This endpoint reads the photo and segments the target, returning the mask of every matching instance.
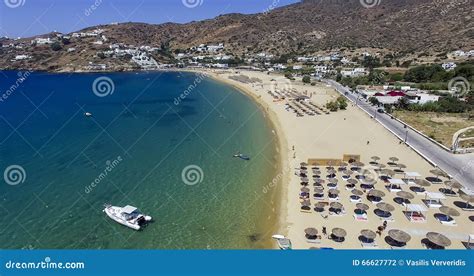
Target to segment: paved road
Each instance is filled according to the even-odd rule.
[[[474,191],[474,154],[460,154],[456,155],[443,149],[423,136],[408,128],[396,120],[392,119],[389,115],[378,113],[376,107],[371,105],[363,99],[359,99],[358,94],[350,92],[350,89],[332,80],[325,80],[325,82],[333,86],[340,93],[344,95],[350,100],[355,103],[363,110],[375,117],[378,122],[404,140],[406,139],[407,144],[434,165],[442,169],[465,186]]]

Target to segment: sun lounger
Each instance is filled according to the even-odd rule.
[[[356,221],[364,221],[364,222],[368,221],[368,219],[367,215],[360,215],[354,214],[353,216]]]
[[[321,244],[322,240],[321,242],[321,239],[307,239],[305,240],[309,243],[317,244]]]

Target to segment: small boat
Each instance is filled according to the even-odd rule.
[[[105,204],[103,212],[105,212],[108,217],[121,224],[135,230],[139,230],[148,223],[152,220],[152,217],[142,214],[136,207],[128,205],[124,207],[113,206],[109,204]]]
[[[282,235],[273,235],[272,238],[276,240],[280,249],[283,250],[290,250],[292,249],[292,245],[291,240]]]
[[[232,157],[237,158],[239,158],[243,160],[249,161],[250,159],[250,157],[239,153],[236,154]]]
[[[87,117],[92,117],[92,113],[88,112],[86,112],[83,114]]]

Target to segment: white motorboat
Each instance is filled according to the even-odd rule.
[[[135,207],[128,205],[124,207],[120,207],[109,205],[111,204],[106,204],[104,210],[103,210],[107,215],[109,217],[115,221],[123,225],[135,230],[139,230],[145,225],[152,220],[152,217],[143,214]]]
[[[276,240],[278,244],[280,249],[283,250],[290,250],[292,249],[292,245],[291,240],[282,235],[273,235],[272,238]]]
[[[86,112],[85,111],[84,116],[88,117],[92,117],[92,113],[88,112]]]

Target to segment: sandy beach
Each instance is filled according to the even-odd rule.
[[[367,204],[370,208],[367,212],[367,221],[356,221],[353,216],[356,203],[350,201],[351,191],[345,189],[346,182],[341,178],[342,173],[337,173],[340,193],[338,202],[344,205],[345,214],[327,217],[313,210],[308,213],[301,212],[300,179],[295,173],[301,162],[306,162],[310,159],[342,159],[343,154],[359,155],[366,168],[373,170],[369,164],[372,156],[378,156],[382,159],[378,162],[386,164],[392,156],[399,158],[399,163],[406,165],[406,172],[418,172],[422,178],[433,175],[429,172],[434,168],[420,156],[404,144],[388,131],[365,113],[349,103],[347,110],[313,116],[298,117],[293,113],[285,110],[285,101],[275,101],[268,91],[283,89],[295,89],[299,93],[308,95],[313,103],[322,106],[340,96],[333,88],[319,82],[315,86],[304,84],[299,80],[291,82],[280,75],[249,71],[238,71],[204,71],[214,78],[235,86],[256,100],[265,110],[274,125],[279,142],[282,170],[276,176],[281,189],[281,204],[277,215],[280,219],[279,233],[291,239],[294,249],[322,248],[326,247],[344,249],[363,249],[359,240],[361,230],[367,229],[375,232],[384,223],[374,212],[376,205],[368,200],[364,193],[361,203]],[[394,202],[397,193],[388,191],[380,179],[374,187],[387,195],[382,199],[396,208],[392,213],[393,221],[389,221],[386,228],[374,239],[378,249],[389,249],[390,245],[385,240],[390,229],[402,230],[411,235],[411,240],[406,244],[408,249],[424,249],[422,242],[428,232],[438,232],[449,238],[452,243],[447,249],[464,249],[462,242],[467,241],[469,234],[473,234],[472,214],[457,207],[454,202],[463,201],[458,197],[448,197],[442,201],[444,206],[448,206],[458,210],[461,214],[455,218],[457,226],[442,225],[434,216],[440,213],[439,208],[427,208],[425,214],[426,222],[410,222],[403,212],[405,207]],[[347,233],[344,242],[337,242],[321,234],[324,226],[329,235],[333,228],[343,228]],[[307,242],[304,230],[309,227],[316,228],[322,236],[321,242],[317,244]],[[410,203],[423,205],[424,195],[412,193],[416,196]],[[442,183],[425,188],[429,192],[437,192],[444,187]],[[409,185],[402,185],[402,190],[410,192]],[[312,209],[316,201],[310,195]],[[322,175],[326,175],[326,168],[321,166]],[[263,189],[273,188],[264,182]],[[313,185],[311,180],[309,187],[312,196]],[[242,81],[246,79],[253,81]],[[356,189],[360,189],[358,184]]]

